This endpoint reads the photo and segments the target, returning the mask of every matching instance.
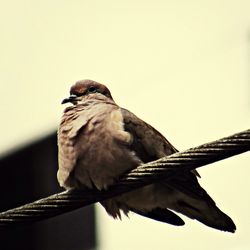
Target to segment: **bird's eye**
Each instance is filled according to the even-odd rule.
[[[88,91],[89,93],[93,93],[97,92],[97,88],[93,86],[89,87]]]

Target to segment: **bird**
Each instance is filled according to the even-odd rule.
[[[86,188],[101,190],[106,190],[117,182],[126,173],[143,164],[178,152],[176,148],[157,130],[128,110],[117,105],[108,89],[105,85],[89,79],[77,81],[70,89],[70,97],[63,99],[62,104],[70,103],[71,105],[65,108],[57,133],[58,139],[58,167],[57,178],[60,186],[68,190]],[[182,170],[175,174],[171,179],[159,181],[100,202],[110,216],[116,219],[121,217],[122,213],[128,215],[130,211],[151,219],[177,226],[181,226],[185,224],[180,214],[196,220],[212,228],[233,233],[237,229],[232,219],[218,208],[215,202],[201,186],[198,181],[199,173],[195,170]]]

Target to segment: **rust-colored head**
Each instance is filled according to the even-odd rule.
[[[81,80],[79,81],[78,81],[71,87],[70,92],[70,97],[63,100],[62,103],[63,104],[69,102],[73,102],[71,103],[76,104],[79,99],[80,101],[81,97],[84,97],[97,93],[101,94],[107,97],[112,100],[114,100],[113,99],[109,90],[105,85],[99,83],[92,80]]]

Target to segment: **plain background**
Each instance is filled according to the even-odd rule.
[[[250,60],[250,2],[242,0],[225,1],[221,0],[200,1],[196,0],[155,1],[133,1],[57,0],[49,1],[14,0],[0,2],[0,110],[1,114],[0,151],[2,155],[11,150],[37,138],[44,136],[56,128],[63,110],[60,101],[67,96],[69,88],[76,80],[88,78],[107,84],[118,104],[130,110],[159,130],[180,150],[186,149],[249,128],[250,95]],[[249,165],[250,161],[249,152],[203,168],[199,170],[202,176],[200,183],[216,201],[219,207],[233,218],[237,226],[237,232],[233,234],[217,231],[184,217],[187,224],[183,227],[175,227],[131,215],[130,219],[124,218],[122,222],[112,220],[104,211],[103,207],[97,206],[99,242],[99,250],[154,249],[236,249],[244,250],[250,248],[250,224]]]

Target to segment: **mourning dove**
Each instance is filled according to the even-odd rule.
[[[116,183],[123,174],[140,165],[177,152],[175,148],[170,144],[166,138],[151,126],[127,110],[118,106],[114,101],[109,90],[106,86],[91,80],[82,80],[75,83],[70,90],[70,97],[65,99],[61,102],[74,104],[65,109],[60,126],[58,130],[59,168],[57,175],[60,186],[67,189],[94,188],[99,190],[108,189],[112,184]],[[184,225],[184,221],[172,211],[183,214],[192,219],[196,219],[206,225],[224,231],[234,232],[236,228],[231,218],[224,213],[218,208],[213,200],[199,184],[197,178],[198,173],[194,171],[182,171],[175,175],[172,179],[151,184],[110,199],[105,200],[101,203],[109,214],[115,218],[121,218],[121,211],[126,215],[131,211],[149,218],[175,225]]]

